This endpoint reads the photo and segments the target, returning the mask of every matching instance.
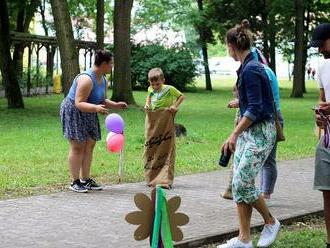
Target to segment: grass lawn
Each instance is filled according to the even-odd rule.
[[[307,217],[301,222],[296,222],[291,224],[287,226],[282,226],[276,241],[274,243],[270,248],[322,248],[326,247],[325,243],[326,239],[326,236],[324,219],[319,217]],[[260,236],[260,232],[253,235],[253,242],[255,248]],[[219,244],[204,245],[200,248],[214,248]]]
[[[68,143],[63,137],[59,117],[59,106],[63,98],[63,95],[50,95],[24,99],[26,108],[22,110],[6,110],[6,99],[0,99],[0,199],[44,192],[56,191],[67,186],[69,179],[67,164]],[[214,89],[211,93],[202,89],[201,80],[197,81],[197,86],[194,93],[186,93],[186,99],[175,120],[187,127],[188,136],[177,140],[177,156],[176,175],[188,174],[219,169],[217,162],[219,155],[219,144],[223,142],[231,132],[233,125],[234,110],[227,109],[226,104],[232,97],[231,88],[236,79],[232,78],[218,78],[213,81]],[[318,92],[315,82],[308,82],[307,87],[308,92],[303,99],[290,99],[290,95],[292,82],[281,82],[281,104],[285,121],[285,130],[287,141],[279,145],[278,154],[280,160],[294,159],[312,156],[317,139],[314,133],[313,113],[311,109],[317,102]],[[133,107],[127,110],[118,112],[124,117],[126,125],[125,134],[126,138],[125,157],[124,182],[142,181],[144,177],[142,159],[144,136],[144,112],[139,108]],[[104,125],[104,116],[101,116],[102,139],[95,148],[92,172],[92,176],[102,183],[117,183],[118,155],[108,153],[105,148],[106,131]],[[145,99],[146,92],[133,92],[137,103],[142,106]]]

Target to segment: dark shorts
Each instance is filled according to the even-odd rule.
[[[324,140],[322,136],[316,150],[315,165],[314,187],[314,189],[319,190],[330,190],[330,148],[325,148],[324,145]]]
[[[86,141],[90,139],[97,141],[101,140],[101,131],[98,117],[97,113],[89,113],[83,112],[76,108],[73,100],[72,100],[67,97],[61,103],[60,111],[60,115],[63,129],[64,138],[65,137],[70,140],[77,140],[78,142],[82,142]]]

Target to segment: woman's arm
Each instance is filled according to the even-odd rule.
[[[75,80],[77,80],[77,84],[75,100],[75,105],[80,111],[85,112],[94,112],[107,114],[109,112],[108,111],[105,107],[105,105],[97,105],[89,103],[87,101],[93,87],[93,85],[92,81],[90,77],[86,75],[81,75]]]
[[[271,92],[271,88],[269,82],[263,82],[258,72],[257,72],[252,69],[245,71],[242,76],[245,83],[244,84],[244,90],[246,91],[247,103],[247,107],[245,113],[243,113],[243,116],[245,116],[254,122],[255,121],[260,118],[260,116],[262,113],[262,85],[265,83],[269,84],[269,89]]]
[[[111,109],[117,108],[115,109],[122,108],[127,108],[127,104],[124,102],[115,102],[108,99],[105,99],[104,103],[106,108],[110,109],[113,108]]]
[[[115,102],[108,99],[107,98],[107,88],[106,86],[105,93],[105,101],[104,99],[103,103],[107,109],[116,108],[127,108],[127,104],[124,102]],[[108,86],[108,83],[107,84]]]
[[[232,151],[230,152],[234,152],[236,148],[236,144],[238,136],[250,126],[253,122],[247,117],[243,116],[243,117],[235,128],[231,135],[229,137],[227,141],[223,144],[221,149],[225,151],[227,151],[228,148]]]
[[[221,150],[222,148],[225,152],[229,148],[233,153],[236,148],[236,144],[238,136],[249,127],[252,123],[258,119],[261,114],[262,108],[261,109],[262,101],[262,88],[261,90],[262,81],[258,73],[252,70],[244,72],[243,77],[244,83],[245,81],[244,88],[247,98],[247,108],[242,118],[229,137],[226,142],[222,146]]]

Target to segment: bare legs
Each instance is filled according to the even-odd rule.
[[[239,235],[239,239],[243,242],[248,243],[251,239],[250,233],[250,229],[251,217],[253,208],[255,208],[262,216],[264,220],[265,224],[272,224],[274,223],[274,219],[271,215],[267,206],[266,205],[264,200],[262,196],[259,196],[258,200],[252,204],[240,203],[237,204],[237,208],[238,212],[240,226]]]
[[[93,151],[96,142],[93,140],[89,139],[85,142],[78,142],[75,140],[68,141],[70,142],[69,157],[68,155],[69,164],[69,168],[72,180],[74,181],[80,178],[89,178],[90,174],[90,169],[92,158]]]
[[[80,175],[82,179],[86,179],[90,178],[90,171],[91,163],[93,155],[93,151],[96,143],[96,141],[89,139],[88,139],[85,146],[84,157],[82,164],[81,170],[80,171]]]
[[[239,229],[239,238],[241,241],[246,243],[250,241],[251,240],[250,231],[250,227],[252,211],[252,206],[248,204],[244,203],[238,203],[237,206],[239,221],[240,228]]]

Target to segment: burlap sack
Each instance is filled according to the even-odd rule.
[[[145,138],[144,165],[146,182],[150,186],[160,185],[168,188],[172,185],[174,177],[175,153],[175,133],[174,120],[175,114],[174,114],[167,110],[159,110],[159,111],[146,112],[145,127]]]

